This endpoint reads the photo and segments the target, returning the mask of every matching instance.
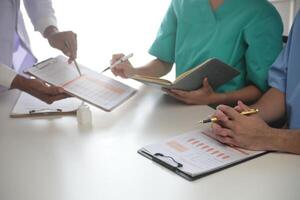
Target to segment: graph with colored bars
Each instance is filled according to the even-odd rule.
[[[63,85],[66,90],[78,96],[83,96],[87,101],[96,105],[99,105],[109,110],[111,109],[129,97],[134,91],[133,89],[121,83],[103,76],[94,77],[85,75],[76,78],[70,81]]]
[[[251,156],[251,152],[246,150],[235,148],[222,144],[215,140],[209,137],[201,131],[196,131],[183,135],[179,136],[170,140],[165,143],[166,147],[170,153],[170,155],[176,155],[178,160],[189,165],[189,167],[199,170],[199,169],[204,170],[217,167],[234,162],[234,161],[245,158]]]
[[[119,97],[126,92],[123,86],[112,81],[102,80],[101,80],[86,76],[81,76],[81,77],[74,80],[64,85],[64,87],[68,89],[76,94],[77,93],[82,95],[83,94],[87,97],[91,97],[87,100],[98,102],[101,101],[101,104],[111,104],[112,101],[118,100]]]
[[[226,153],[222,152],[222,151],[215,148],[216,147],[209,146],[211,145],[204,143],[206,142],[202,142],[194,138],[190,138],[192,139],[188,139],[187,142],[195,147],[200,149],[218,158],[225,160],[230,158],[230,155],[226,155]]]

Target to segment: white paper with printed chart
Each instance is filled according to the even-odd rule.
[[[224,168],[233,164],[259,155],[266,152],[260,151],[251,151],[243,149],[228,146],[221,143],[206,135],[208,131],[211,131],[211,129],[199,129],[194,131],[180,135],[163,142],[151,145],[145,147],[140,150],[164,162],[173,167],[175,167],[180,163],[183,167],[176,167],[181,171],[193,177],[203,174],[219,170],[219,169]]]
[[[52,85],[59,86],[63,87],[70,95],[77,97],[85,101],[106,111],[110,111],[128,99],[133,96],[136,90],[120,82],[101,74],[91,70],[84,66],[79,64],[80,69],[82,73],[82,76],[80,76],[74,64],[67,64],[67,58],[63,56],[58,56],[58,57],[49,59],[36,65],[28,70],[27,72],[37,78],[47,82]]]

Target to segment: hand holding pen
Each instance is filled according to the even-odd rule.
[[[69,58],[68,62],[71,63],[77,56],[77,36],[75,32],[69,31],[59,32],[57,28],[53,26],[48,26],[50,27],[47,27],[43,34],[45,38],[47,38],[48,41],[51,47],[58,49],[63,52],[66,56],[70,57]],[[66,42],[68,43],[68,47],[66,47]]]
[[[79,76],[82,76],[82,74],[78,64],[75,58],[73,59],[75,60],[73,60],[77,70],[79,74]],[[68,41],[66,41],[64,42],[65,48],[70,49],[70,45],[69,45]]]
[[[111,66],[110,66],[103,71],[103,72],[109,69],[111,69],[112,73],[116,76],[119,76],[123,78],[128,78],[132,77],[135,73],[135,70],[131,64],[128,60],[130,58],[134,55],[132,54],[130,54],[126,56],[123,54],[114,54],[111,61]]]
[[[258,113],[260,111],[257,109],[252,109],[245,111],[239,113],[242,115],[247,115],[245,116]],[[213,123],[218,121],[219,119],[216,117],[212,117],[204,120],[202,120],[197,123]]]
[[[269,135],[272,128],[260,117],[262,116],[255,114],[259,111],[256,109],[252,109],[247,106],[243,102],[239,101],[237,107],[233,108],[229,106],[223,105],[217,107],[217,110],[214,115],[218,120],[214,123],[211,124],[211,130],[204,133],[222,143],[230,146],[234,146],[252,150],[266,150],[265,146],[261,146],[264,144],[268,144],[269,140],[268,133]],[[248,112],[243,115],[241,113],[242,110]],[[254,116],[245,116],[250,115],[251,112]]]

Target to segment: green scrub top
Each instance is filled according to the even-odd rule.
[[[269,67],[275,60],[282,48],[282,38],[283,26],[281,18],[274,6],[266,0],[224,0],[224,3],[215,11],[211,8],[210,0],[172,0],[171,4],[163,20],[156,38],[149,51],[150,54],[165,62],[176,64],[176,77],[210,58],[217,58],[239,70],[241,74],[229,82],[217,88],[216,92],[228,92],[238,90],[248,85],[253,84],[257,86],[262,92],[268,89],[267,79]]]

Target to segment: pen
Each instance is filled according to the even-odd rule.
[[[248,115],[255,114],[259,112],[259,109],[251,109],[248,111],[244,111],[239,114],[243,115]],[[216,117],[212,117],[214,118],[211,118],[199,121],[198,123],[207,123],[219,121],[218,120]]]
[[[126,56],[124,56],[120,59],[110,66],[106,68],[102,71],[102,73],[116,66],[117,65],[126,61],[133,56],[133,53],[130,54]]]
[[[74,63],[78,72],[81,77],[82,75],[82,74],[78,65],[78,64],[74,58]],[[68,42],[66,40],[64,43],[66,48],[68,48],[69,50],[70,47]]]

